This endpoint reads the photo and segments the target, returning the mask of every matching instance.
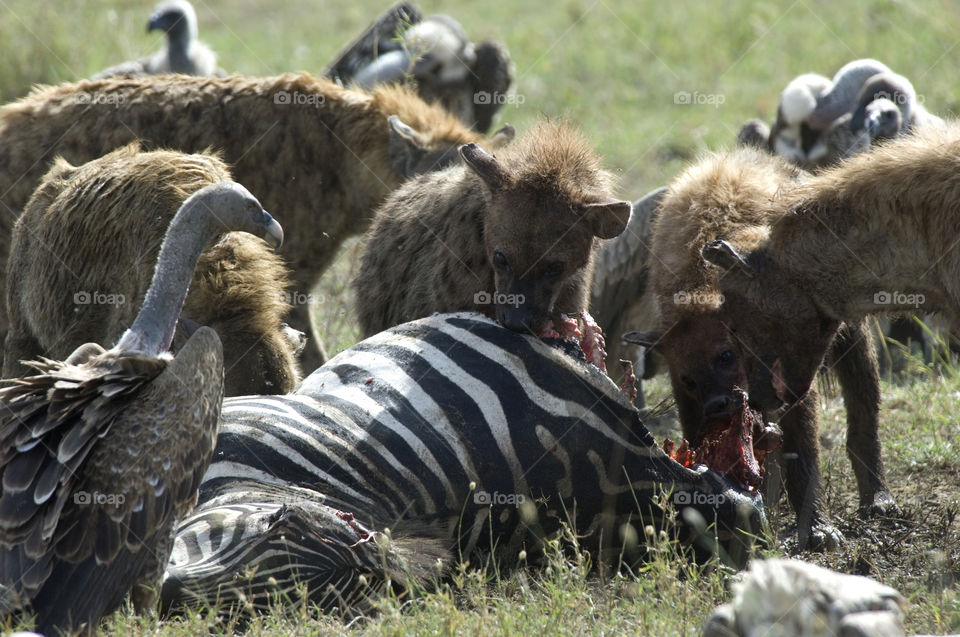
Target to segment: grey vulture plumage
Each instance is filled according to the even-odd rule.
[[[928,111],[918,98],[916,91],[909,79],[902,75],[890,71],[873,75],[861,88],[850,124],[851,129],[862,127],[865,120],[869,120],[870,116],[876,113],[878,102],[889,101],[896,105],[900,118],[894,118],[887,108],[876,137],[880,139],[894,138],[899,134],[906,134],[911,130],[924,128],[930,126],[944,126],[944,120]],[[899,123],[899,128],[894,127],[894,123]]]
[[[198,40],[197,16],[192,6],[187,0],[167,0],[157,5],[148,22],[147,31],[162,30],[166,35],[166,46],[160,51],[142,58],[125,62],[108,68],[94,75],[91,79],[101,79],[124,76],[131,77],[169,73],[178,73],[203,76],[208,75],[225,76],[227,72],[216,66],[216,55],[206,44]]]
[[[644,319],[656,320],[654,300],[647,290],[649,249],[652,223],[656,216],[660,202],[668,190],[665,186],[649,193],[632,204],[631,215],[626,228],[618,237],[604,243],[595,256],[593,280],[591,288],[590,311],[607,336],[606,341],[610,367],[614,368],[613,362],[620,358],[628,358],[633,362],[638,379],[649,378],[651,370],[646,369],[648,352],[638,352],[634,355],[634,348],[621,340],[620,335],[629,329],[653,329],[654,324],[646,325]],[[643,406],[642,390],[638,387],[638,405]]]
[[[176,524],[194,505],[198,486],[213,452],[223,392],[223,366],[220,340],[212,328],[198,327],[174,359],[168,351],[193,271],[204,246],[226,230],[246,231],[266,239],[277,248],[282,240],[282,229],[244,187],[232,182],[220,182],[197,191],[182,204],[165,236],[150,287],[136,320],[111,350],[90,342],[76,349],[66,361],[43,359],[29,363],[36,375],[3,381],[0,402],[0,618],[23,609],[37,614],[37,629],[46,634],[93,628],[101,617],[118,607],[129,592],[138,611],[152,607],[169,553]]]
[[[813,131],[822,131],[826,129],[838,118],[851,111],[856,107],[858,96],[863,86],[870,78],[878,73],[891,72],[888,66],[874,59],[866,58],[852,61],[846,64],[838,70],[832,79],[831,86],[816,96],[816,106],[804,120]]]
[[[459,23],[444,14],[424,17],[414,4],[403,2],[394,5],[379,16],[369,28],[340,53],[323,74],[346,85],[353,84],[368,90],[377,84],[413,80],[420,95],[427,101],[439,101],[444,107],[478,132],[485,132],[490,129],[495,115],[504,104],[512,79],[511,59],[504,45],[495,41],[471,42]]]

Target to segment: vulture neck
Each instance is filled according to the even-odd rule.
[[[170,225],[163,241],[153,277],[142,307],[130,329],[126,330],[117,345],[117,349],[137,351],[155,357],[169,349],[177,323],[197,261],[208,242],[226,230],[208,210],[209,202],[204,204],[202,199],[192,198],[180,208]]]
[[[186,16],[184,16],[168,34],[168,60],[171,72],[189,73],[192,69],[190,54],[191,54],[192,44],[195,37],[188,25]]]

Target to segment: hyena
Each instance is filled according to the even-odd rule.
[[[543,121],[494,157],[473,143],[460,147],[463,163],[408,181],[380,207],[365,238],[365,252],[354,284],[358,314],[364,336],[435,312],[477,310],[513,330],[540,333],[558,313],[573,313],[587,308],[593,255],[599,239],[610,239],[623,232],[630,215],[631,203],[612,198],[613,176],[602,168],[599,156],[576,130],[563,123]]]
[[[744,340],[764,337],[777,341],[786,337],[791,327],[784,321],[763,321],[756,309],[723,287],[724,273],[704,260],[700,249],[707,242],[722,238],[746,251],[762,244],[785,221],[779,204],[810,177],[780,159],[757,149],[743,148],[725,155],[719,154],[704,159],[675,180],[662,201],[652,234],[650,283],[660,308],[660,332],[627,334],[627,340],[652,347],[666,357],[684,434],[694,445],[708,428],[731,417],[734,386],[749,391],[750,403],[770,418],[779,417],[783,438],[787,495],[798,516],[799,543],[810,547],[831,546],[842,538],[821,515],[819,479],[818,404],[816,392],[807,385],[790,397],[790,408],[784,411],[771,398],[778,389],[769,381],[756,383],[749,370],[766,368],[779,378],[777,369],[791,369],[799,357],[779,363],[765,357],[767,349],[742,347]],[[884,483],[878,429],[880,394],[876,358],[868,330],[855,319],[837,333],[836,326],[816,361],[818,369],[829,346],[829,359],[843,392],[848,420],[847,448],[857,480],[862,513],[868,514],[888,513],[897,509]]]

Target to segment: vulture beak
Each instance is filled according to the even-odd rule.
[[[270,246],[274,248],[274,253],[278,252],[283,243],[284,233],[281,226],[268,212],[264,211],[264,232],[262,237]]]
[[[148,34],[154,30],[162,28],[160,24],[161,14],[160,12],[155,12],[150,18],[148,22],[147,29]]]

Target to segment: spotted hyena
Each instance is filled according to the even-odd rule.
[[[481,312],[513,330],[539,332],[558,312],[571,313],[587,308],[594,250],[600,239],[610,239],[623,231],[630,215],[630,203],[612,198],[613,177],[602,169],[600,158],[577,131],[564,123],[540,122],[513,144],[492,156],[473,143],[459,148],[464,163],[408,181],[382,205],[365,237],[365,252],[354,284],[360,323],[365,336],[435,312],[473,310]]]

